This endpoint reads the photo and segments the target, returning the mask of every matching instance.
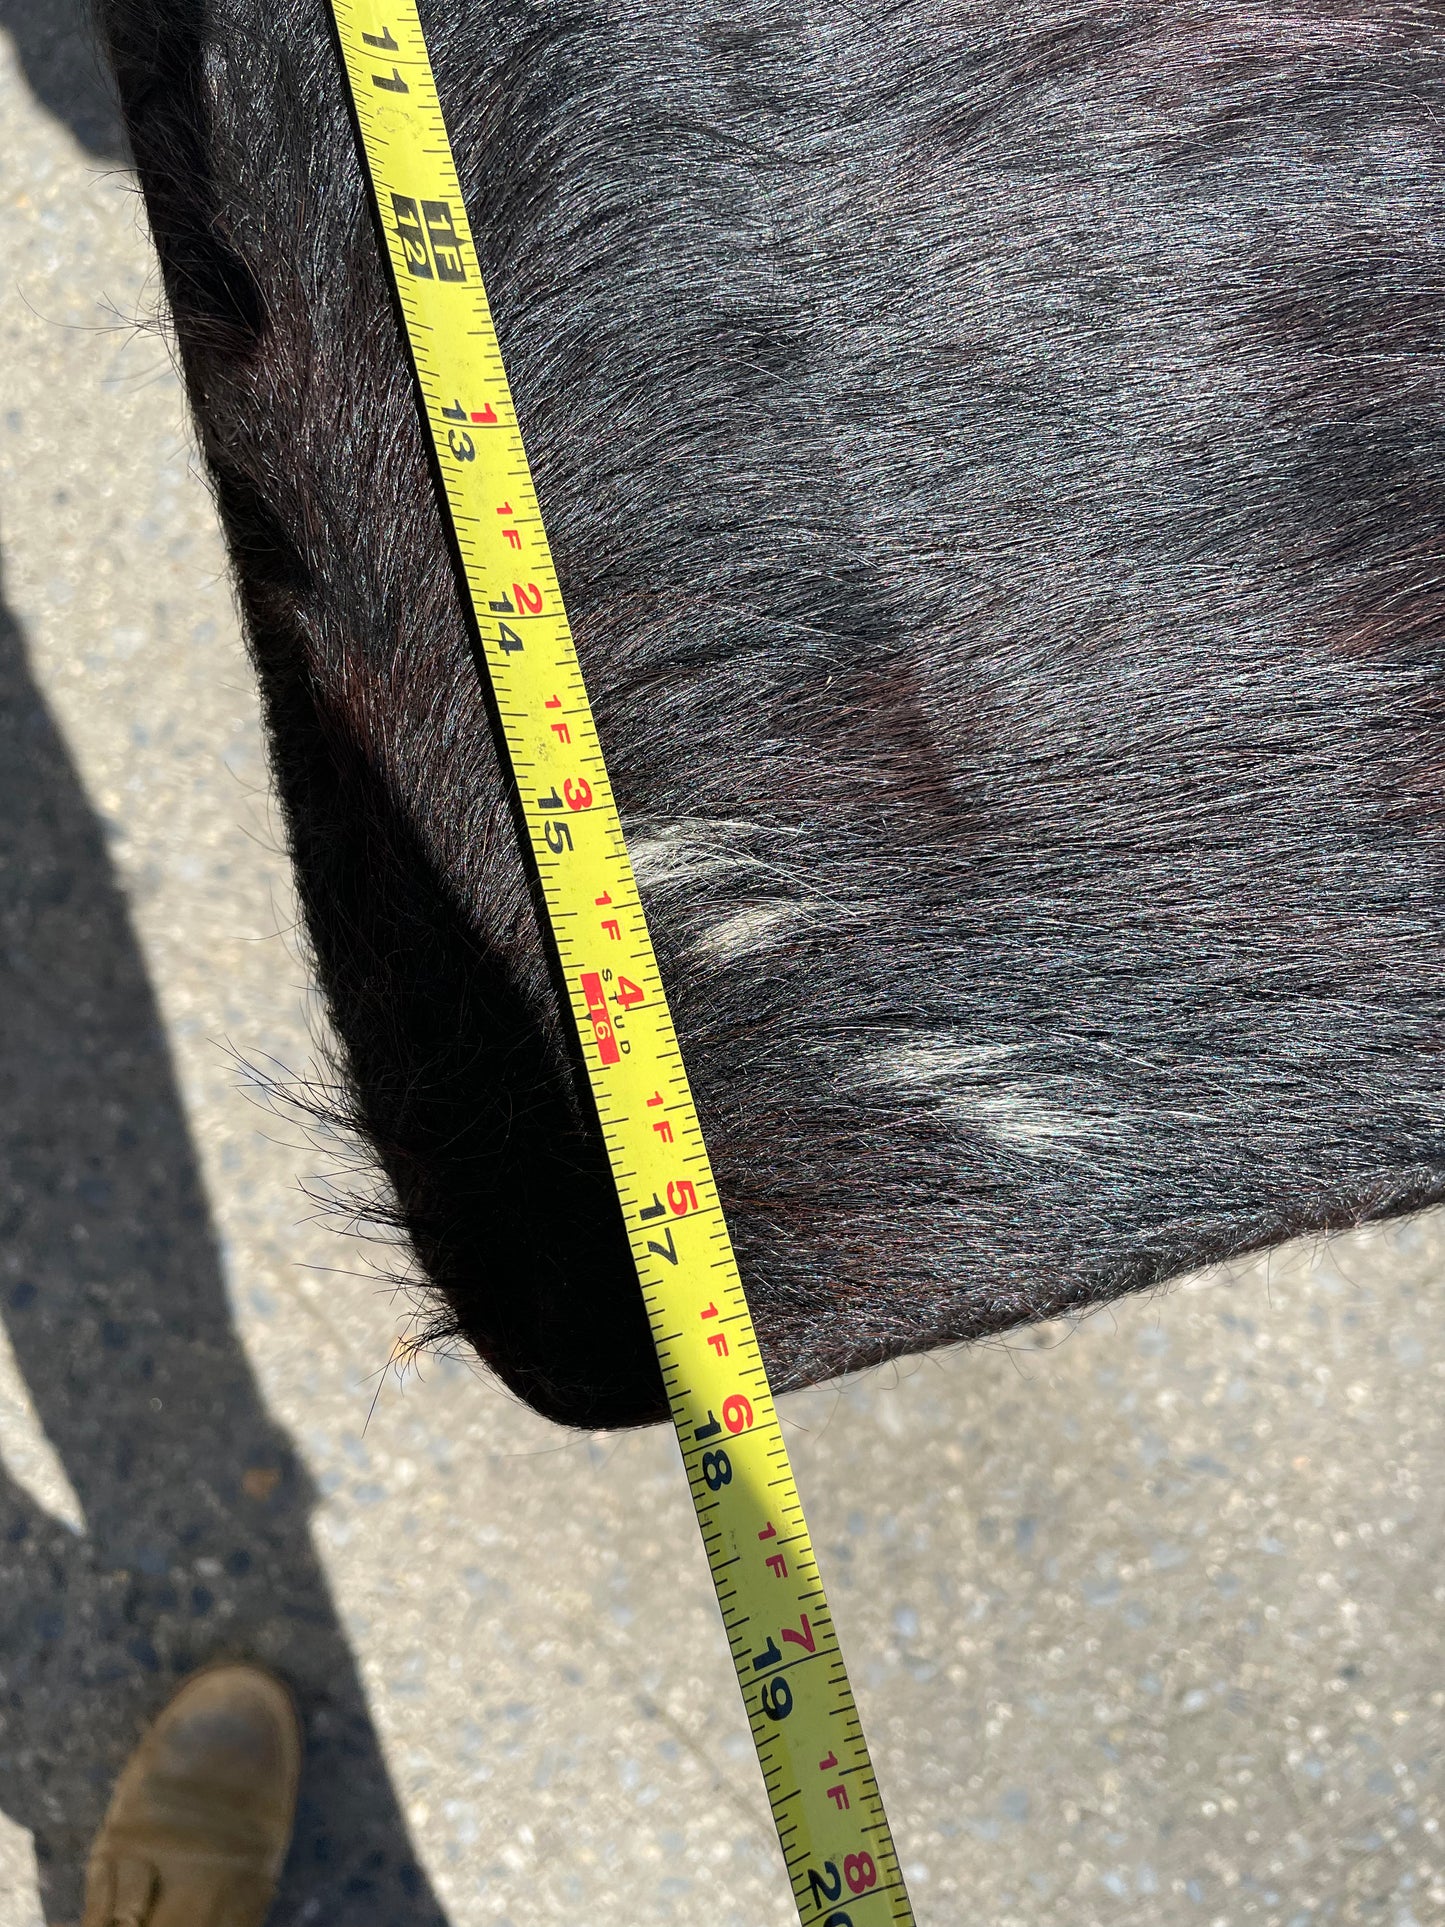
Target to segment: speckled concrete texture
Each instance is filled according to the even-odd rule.
[[[74,1919],[80,1858],[119,1760],[178,1672],[216,1653],[257,1652],[295,1680],[311,1734],[306,1800],[277,1923],[784,1926],[791,1911],[671,1437],[579,1438],[548,1428],[459,1361],[435,1360],[401,1383],[386,1365],[408,1312],[385,1285],[388,1253],[349,1236],[301,1190],[345,1186],[346,1152],[265,1105],[260,1083],[306,1073],[322,1033],[296,945],[248,674],[207,495],[156,313],[157,283],[115,130],[65,0],[0,0],[0,1312],[0,1927]],[[934,1358],[787,1401],[790,1442],[921,1922],[1021,1927],[1422,1926],[1445,1918],[1445,1701],[1438,1658],[1445,1580],[1442,1225],[1429,1219],[1263,1262],[982,1351]]]

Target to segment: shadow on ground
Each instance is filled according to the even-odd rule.
[[[126,143],[97,48],[88,28],[86,0],[0,0],[0,29],[9,33],[25,79],[40,105],[62,122],[97,161],[124,162],[127,158]]]
[[[305,1715],[309,1754],[296,1839],[274,1924],[419,1927],[440,1915],[415,1865],[354,1669],[307,1532],[314,1494],[285,1434],[266,1413],[230,1322],[217,1251],[155,1006],[96,823],[25,667],[18,627],[0,604],[0,1309],[38,1414],[82,1505],[88,1530],[77,1536],[0,1473],[0,1808],[34,1833],[48,1918],[77,1917],[80,1869],[115,1773],[145,1722],[189,1669],[219,1656],[262,1658],[291,1680]]]
[[[77,1918],[83,1858],[121,1761],[181,1675],[214,1657],[260,1657],[293,1683],[307,1727],[308,1755],[295,1843],[272,1921],[275,1927],[423,1927],[442,1918],[412,1851],[307,1526],[315,1495],[286,1435],[267,1414],[230,1322],[219,1257],[154,1000],[97,823],[27,669],[21,631],[0,600],[0,1310],[37,1411],[85,1512],[86,1533],[74,1534],[0,1471],[0,1807],[34,1835],[48,1919]],[[84,27],[83,0],[0,0],[0,16],[35,95],[102,162],[122,159],[125,145]]]

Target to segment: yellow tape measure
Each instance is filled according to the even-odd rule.
[[[872,1927],[913,1917],[819,1575],[677,1042],[548,547],[414,0],[331,0],[373,192],[478,633],[585,1058],[717,1593],[796,1903],[805,1927]]]

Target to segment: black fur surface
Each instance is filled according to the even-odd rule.
[[[794,0],[433,0],[422,11],[551,538],[766,1357],[777,1388],[1082,1305],[1281,1238],[1413,1208],[1445,1195],[1441,551],[1445,506],[1445,19],[1434,0],[1265,5],[1117,0],[796,5]],[[235,559],[310,936],[367,1130],[394,1185],[420,1262],[480,1355],[540,1410],[591,1426],[657,1417],[661,1387],[604,1166],[570,1063],[471,661],[321,0],[100,0],[196,411]]]

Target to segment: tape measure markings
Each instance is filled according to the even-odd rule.
[[[479,639],[479,665],[493,696],[658,1355],[706,1555],[798,1911],[806,1927],[910,1927],[913,1920],[763,1366],[569,628],[413,0],[331,0],[368,175]]]

